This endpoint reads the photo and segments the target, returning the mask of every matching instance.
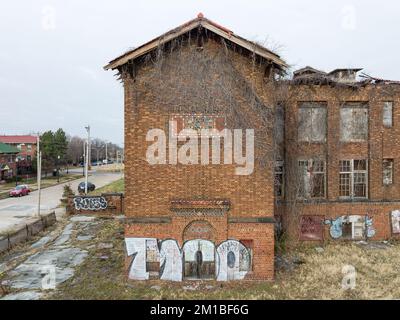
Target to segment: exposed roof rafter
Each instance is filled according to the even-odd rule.
[[[115,69],[122,65],[126,64],[128,61],[136,59],[150,52],[159,46],[164,44],[200,26],[230,41],[235,44],[248,50],[270,61],[283,69],[288,67],[286,63],[278,55],[264,47],[254,42],[245,39],[236,35],[228,29],[206,18],[200,13],[197,18],[190,21],[146,43],[134,49],[129,51],[109,62],[104,68],[106,70]]]

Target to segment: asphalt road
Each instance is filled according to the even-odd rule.
[[[37,219],[38,197],[38,191],[34,191],[30,195],[19,198],[9,198],[0,200],[0,234],[16,229],[20,226]],[[48,213],[55,210],[60,203],[63,191],[63,186],[67,184],[71,184],[72,189],[76,191],[79,183],[85,180],[84,178],[66,183],[44,189],[41,192],[41,213]],[[107,173],[94,171],[90,173],[89,181],[95,184],[97,188],[101,187],[121,178],[121,173]]]

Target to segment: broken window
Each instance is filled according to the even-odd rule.
[[[352,240],[360,240],[365,238],[366,234],[366,221],[364,216],[352,215],[351,216],[347,216],[343,218],[342,225],[342,237],[343,239]]]
[[[282,161],[276,161],[275,166],[275,181],[274,179],[275,185],[275,193],[276,197],[283,197],[284,193],[284,162]]]
[[[345,104],[340,111],[340,133],[341,141],[346,142],[356,142],[363,141],[367,140],[368,134],[368,109],[367,105],[363,104]]]
[[[383,111],[383,125],[388,128],[391,128],[393,125],[393,102],[384,102]]]
[[[342,160],[339,164],[340,168],[339,185],[339,196],[343,198],[367,198],[367,160]]]
[[[299,181],[299,197],[307,199],[310,198],[325,198],[325,162],[321,160],[299,160],[299,170],[300,174]]]
[[[383,162],[382,167],[383,165],[383,172],[382,170],[383,176],[383,185],[392,185],[393,183],[393,168],[394,160],[392,159],[384,159]]]
[[[298,140],[302,142],[326,142],[326,108],[323,104],[311,103],[303,103],[299,109]]]

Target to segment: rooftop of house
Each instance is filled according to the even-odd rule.
[[[152,40],[138,47],[128,51],[108,63],[104,68],[106,70],[115,69],[148,53],[154,50],[159,46],[167,43],[178,37],[190,32],[196,28],[202,27],[232,43],[249,51],[269,61],[279,69],[283,69],[287,68],[287,64],[283,61],[279,55],[255,42],[250,41],[235,34],[230,30],[204,17],[203,13],[199,13],[195,19],[191,20],[176,28],[171,30]]]
[[[19,150],[17,148],[13,147],[8,144],[7,144],[0,142],[0,154],[18,154],[19,152]]]
[[[0,142],[8,144],[21,144],[25,143],[30,144],[36,144],[37,142],[37,138],[36,136],[26,135],[0,135]]]

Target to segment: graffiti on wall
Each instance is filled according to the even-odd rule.
[[[391,212],[392,229],[392,233],[395,234],[400,234],[400,210],[396,210]]]
[[[106,209],[108,205],[107,200],[103,197],[74,197],[73,201],[76,210],[86,210],[95,211],[104,210]]]
[[[215,247],[214,243],[208,240],[197,239],[186,241],[181,249],[176,241],[171,239],[160,241],[154,238],[125,238],[126,249],[128,257],[132,258],[128,269],[128,275],[131,280],[148,280],[155,269],[150,267],[155,264],[159,264],[158,274],[158,278],[162,280],[173,281],[181,281],[184,279],[215,279],[218,281],[242,280],[251,269],[251,255],[249,249],[245,247],[242,243],[236,240],[228,240]]]
[[[373,226],[373,219],[367,216],[353,215],[339,217],[333,220],[325,220],[325,224],[330,226],[330,234],[333,239],[348,239],[355,240],[368,238],[372,238],[375,234],[375,230]]]

